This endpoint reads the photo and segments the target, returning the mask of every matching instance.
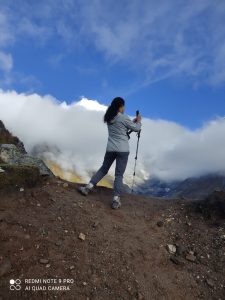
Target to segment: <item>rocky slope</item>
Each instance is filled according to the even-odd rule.
[[[196,202],[172,199],[165,201],[164,199],[125,194],[122,200],[122,209],[112,210],[110,206],[113,190],[99,186],[86,198],[77,192],[78,184],[66,182],[54,176],[42,161],[27,154],[21,142],[10,134],[1,124],[0,144],[0,214],[0,300],[10,299],[49,299],[106,300],[130,299],[135,300],[148,299],[188,299],[225,299],[225,192],[214,192],[206,200]]]
[[[225,193],[214,193],[207,201],[196,202],[176,200],[163,200],[156,198],[124,194],[121,210],[112,210],[110,206],[112,190],[102,187],[98,187],[86,198],[77,192],[77,184],[70,183],[55,178],[47,180],[37,187],[27,188],[23,191],[1,192],[0,200],[0,299],[99,299],[147,299],[188,299],[225,299],[225,211],[224,207]],[[26,286],[33,286],[37,289],[39,284],[25,284],[25,279],[67,279],[71,282],[60,286],[67,286],[70,290],[53,291],[52,287],[60,285],[53,283],[45,284],[46,290],[24,290]],[[21,289],[17,291],[9,290],[9,281],[13,278],[21,279]]]

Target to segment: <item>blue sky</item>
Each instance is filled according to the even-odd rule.
[[[225,115],[225,0],[186,1],[182,0],[162,1],[96,1],[47,0],[43,1],[20,1],[0,0],[0,88],[16,90],[18,92],[35,92],[41,95],[50,94],[60,100],[69,102],[77,100],[82,96],[107,104],[116,96],[124,97],[127,102],[127,112],[132,115],[138,108],[145,117],[172,120],[193,129],[216,117]]]

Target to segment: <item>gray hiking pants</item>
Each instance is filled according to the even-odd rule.
[[[99,170],[93,175],[90,181],[93,185],[96,185],[108,172],[111,166],[115,159],[116,159],[115,177],[113,195],[116,196],[120,196],[122,192],[123,188],[123,177],[127,164],[129,153],[130,152],[117,152],[111,151],[113,152],[106,151],[103,163]]]

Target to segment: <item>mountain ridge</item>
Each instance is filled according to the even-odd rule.
[[[197,177],[191,177],[184,180],[168,181],[164,181],[157,178],[151,178],[140,185],[136,189],[136,193],[145,195],[162,197],[165,198],[177,198],[182,197],[180,198],[197,199],[195,200],[204,199],[208,195],[216,191],[221,191],[219,190],[225,191],[225,176],[220,173],[213,173],[215,174],[210,174]]]

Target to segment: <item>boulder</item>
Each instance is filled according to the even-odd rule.
[[[0,157],[1,161],[9,165],[19,166],[26,165],[33,166],[38,168],[42,176],[47,176],[54,177],[53,173],[51,171],[45,164],[41,159],[34,157],[20,151],[20,150],[16,145],[12,144],[0,144]]]

